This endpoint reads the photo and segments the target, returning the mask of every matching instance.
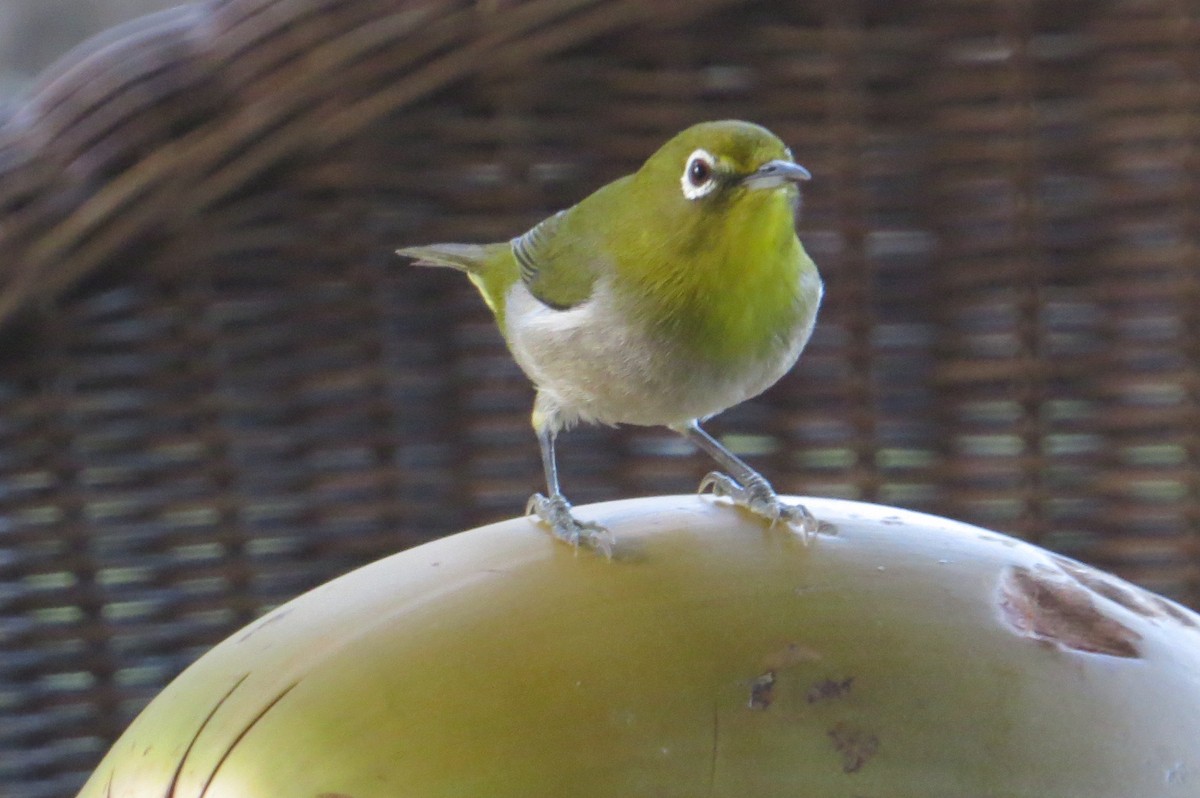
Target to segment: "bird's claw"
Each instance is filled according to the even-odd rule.
[[[544,523],[555,537],[577,548],[582,545],[592,548],[611,560],[613,550],[614,540],[608,529],[598,523],[578,520],[572,513],[570,504],[561,494],[548,497],[537,492],[530,497],[526,507],[526,515],[534,515]]]
[[[743,485],[722,472],[710,472],[701,480],[698,493],[709,491],[715,496],[729,498],[736,504],[767,520],[772,527],[781,521],[798,530],[806,543],[819,533],[830,533],[836,530],[830,523],[818,521],[804,505],[782,502],[769,483],[759,475]]]

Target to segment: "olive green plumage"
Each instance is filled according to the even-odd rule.
[[[453,267],[466,271],[492,309],[511,352],[539,389],[533,420],[542,444],[550,497],[535,496],[530,507],[563,538],[606,543],[601,529],[575,520],[557,487],[553,446],[557,431],[578,421],[668,425],[712,453],[733,476],[711,475],[705,483],[773,520],[808,521],[802,509],[780,503],[767,482],[701,431],[698,422],[766,389],[791,367],[809,337],[822,293],[814,265],[794,234],[799,181],[809,178],[779,139],[762,127],[736,120],[694,125],[670,140],[635,173],[617,180],[509,242],[483,245],[441,244],[399,250],[421,264]]]

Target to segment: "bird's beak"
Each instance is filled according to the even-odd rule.
[[[775,188],[790,183],[795,183],[810,180],[812,175],[805,167],[787,160],[778,159],[769,161],[761,165],[757,170],[745,177],[742,181],[747,188],[754,189],[762,189]]]

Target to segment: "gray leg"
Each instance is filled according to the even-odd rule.
[[[536,492],[527,502],[526,513],[535,515],[550,528],[555,537],[577,547],[582,544],[592,547],[608,557],[612,556],[612,537],[606,528],[599,524],[579,520],[572,513],[570,504],[560,490],[555,453],[555,443],[557,431],[550,417],[535,408],[534,425],[540,448],[549,496]]]
[[[712,457],[726,473],[711,472],[705,476],[700,485],[700,492],[711,489],[714,495],[727,497],[765,519],[773,525],[780,521],[797,526],[806,538],[810,535],[822,530],[822,526],[804,506],[785,503],[781,501],[768,481],[701,428],[698,421],[691,421],[687,425],[672,428]]]

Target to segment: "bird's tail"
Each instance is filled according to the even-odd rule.
[[[494,254],[490,251],[495,245],[444,243],[397,249],[397,254],[414,260],[414,265],[426,266],[449,267],[472,274],[481,274]]]
[[[508,242],[486,245],[447,243],[404,248],[396,251],[399,255],[413,260],[414,265],[423,266],[449,267],[465,272],[478,290],[503,329],[505,296],[509,288],[518,277],[517,265]]]

